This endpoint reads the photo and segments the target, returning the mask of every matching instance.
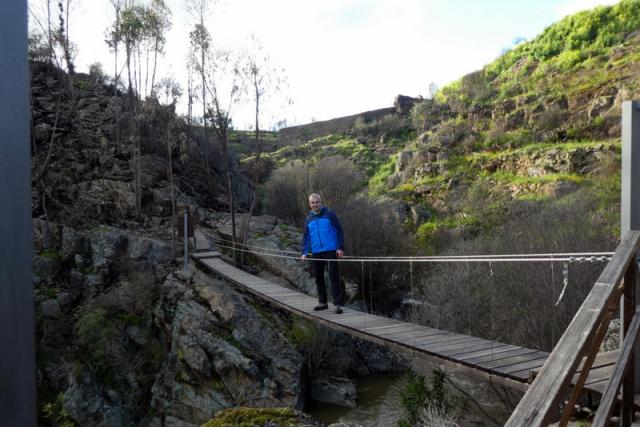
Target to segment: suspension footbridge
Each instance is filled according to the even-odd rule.
[[[294,315],[364,340],[370,341],[410,357],[420,357],[468,374],[522,390],[537,376],[549,357],[547,352],[433,328],[409,322],[402,321],[345,307],[343,314],[336,314],[331,311],[314,311],[313,307],[317,304],[316,298],[250,274],[224,261],[218,251],[201,248],[200,252],[193,253],[192,258],[206,271],[224,279],[239,290],[252,295]],[[587,374],[584,389],[602,394],[614,368],[618,350],[598,354],[592,364],[577,367],[575,381],[584,369]],[[249,252],[255,253],[258,249],[271,256],[292,257],[281,253],[265,252],[266,248],[252,248]],[[205,238],[201,235],[196,241],[204,242]],[[358,260],[346,260],[346,262],[361,262]],[[219,246],[229,248],[223,244]]]

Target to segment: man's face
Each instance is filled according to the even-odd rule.
[[[310,209],[316,213],[318,213],[322,208],[322,203],[320,199],[314,198],[310,198],[309,201]]]

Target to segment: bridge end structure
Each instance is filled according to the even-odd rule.
[[[0,1],[0,51],[2,55],[0,62],[0,344],[0,412],[2,416],[2,426],[36,426],[35,334],[32,280],[32,265],[31,172],[29,131],[30,121],[29,88],[29,72],[27,54],[27,0],[22,0]]]
[[[622,105],[622,132],[621,199],[621,236],[633,230],[640,230],[640,101],[625,101]],[[636,286],[625,286],[625,293],[620,305],[621,309],[620,318],[624,320],[624,328],[621,328],[621,343],[628,332],[628,328],[634,313],[639,306],[637,297],[640,293],[639,285],[637,278],[633,277]],[[640,393],[640,357],[633,357],[632,365],[629,369],[629,375],[634,376],[634,393]],[[640,344],[636,344],[633,354],[640,354]]]
[[[640,355],[639,351],[640,323],[640,306],[638,302],[638,261],[640,257],[640,101],[625,101],[622,106],[621,233],[622,239],[613,257],[602,273],[538,375],[506,424],[513,427],[522,425],[539,426],[546,425],[557,418],[559,408],[564,406],[559,426],[567,425],[569,418],[586,380],[586,375],[577,372],[578,366],[591,367],[610,322],[619,306],[622,330],[621,345],[614,369],[608,381],[593,422],[594,426],[607,426],[622,390],[619,419],[622,426],[630,426],[634,420],[634,400],[640,390]],[[572,391],[569,386],[574,375],[578,377]]]

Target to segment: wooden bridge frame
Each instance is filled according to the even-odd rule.
[[[515,410],[506,425],[511,426],[540,426],[547,425],[557,417],[559,406],[564,403],[565,394],[584,357],[584,365],[586,369],[582,369],[563,411],[560,425],[566,425],[579,396],[586,379],[586,375],[595,358],[602,340],[615,313],[622,295],[625,315],[622,324],[625,338],[617,360],[615,370],[607,385],[593,425],[603,426],[607,424],[617,398],[618,392],[622,384],[622,425],[631,425],[635,391],[634,382],[633,349],[637,340],[640,323],[640,310],[633,311],[636,305],[635,292],[635,285],[637,273],[637,258],[640,247],[640,231],[631,231],[624,236],[616,251],[547,360],[544,366]]]
[[[567,424],[586,379],[585,369],[574,379],[575,372],[584,357],[584,365],[589,369],[595,358],[600,344],[619,305],[623,340],[615,367],[606,387],[593,422],[593,426],[607,426],[622,387],[620,419],[622,426],[629,426],[633,422],[634,398],[640,385],[640,358],[634,357],[638,346],[638,336],[640,329],[640,307],[636,298],[638,282],[637,277],[640,243],[640,172],[640,103],[633,101],[625,101],[622,106],[622,154],[621,231],[624,236],[615,253],[549,357],[543,368],[507,422],[506,426],[544,426],[557,417],[560,406],[564,405],[560,422],[561,427]],[[564,399],[572,379],[576,384],[567,400]]]

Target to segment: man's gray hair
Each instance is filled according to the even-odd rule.
[[[316,193],[313,193],[309,195],[308,199],[310,200],[312,199],[322,201],[322,199],[320,195]]]

